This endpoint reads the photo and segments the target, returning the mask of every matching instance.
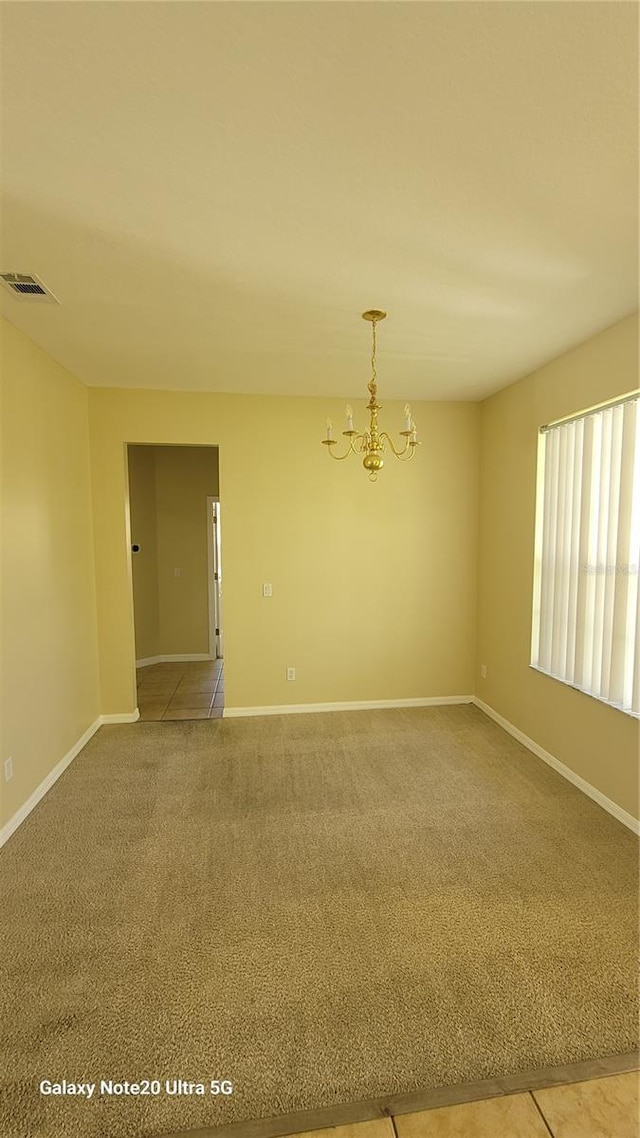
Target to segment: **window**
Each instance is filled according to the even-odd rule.
[[[640,400],[637,395],[546,427],[540,431],[532,651],[531,664],[541,671],[633,715],[640,716],[640,606],[638,593],[640,550]]]

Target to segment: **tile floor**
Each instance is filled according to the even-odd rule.
[[[224,666],[222,660],[182,662],[170,662],[151,665],[137,669],[137,688],[140,719],[147,721],[222,718],[224,703]]]
[[[639,1072],[630,1072],[555,1087],[393,1116],[394,1117],[338,1126],[291,1136],[289,1138],[551,1138],[638,1138],[639,1128],[638,1098]]]

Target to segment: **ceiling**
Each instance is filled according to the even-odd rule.
[[[3,3],[3,237],[0,270],[37,273],[60,300],[60,306],[24,303],[2,293],[1,312],[89,385],[358,397],[369,377],[370,326],[359,319],[364,308],[384,307],[390,315],[379,331],[379,377],[381,397],[475,400],[495,391],[637,308],[637,5],[617,2],[237,3],[49,3]]]

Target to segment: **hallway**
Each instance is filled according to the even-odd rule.
[[[197,661],[158,663],[137,669],[137,691],[140,720],[148,721],[222,718],[224,701],[224,663],[222,659]]]

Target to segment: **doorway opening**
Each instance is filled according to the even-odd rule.
[[[221,718],[224,706],[224,679],[222,605],[222,574],[218,448],[210,446],[127,444],[132,577],[138,704],[141,721]]]

